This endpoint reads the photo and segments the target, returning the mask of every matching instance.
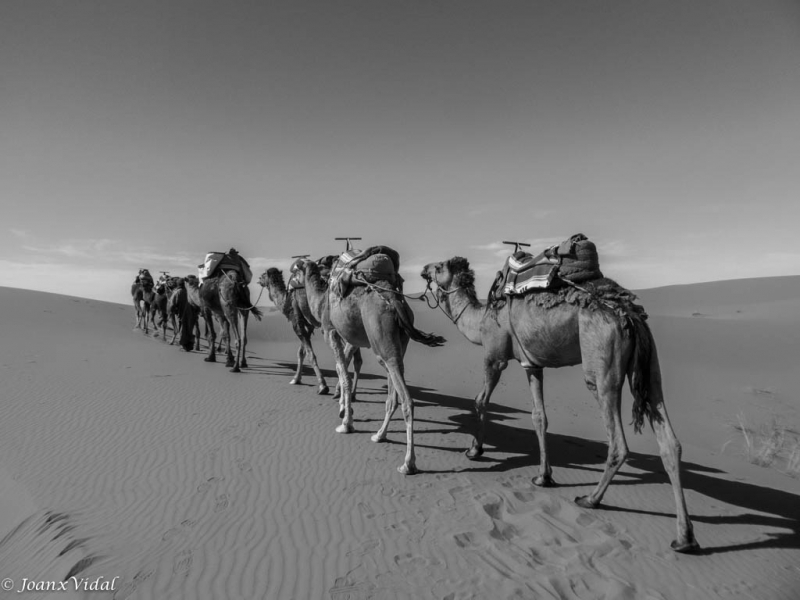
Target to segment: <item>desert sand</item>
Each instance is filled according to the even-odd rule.
[[[800,436],[800,276],[679,286],[641,291],[658,347],[669,414],[683,447],[683,475],[689,509],[702,550],[699,555],[677,555],[668,547],[675,534],[675,505],[651,430],[639,436],[625,426],[631,454],[596,511],[577,507],[572,498],[587,493],[598,480],[606,454],[603,423],[577,367],[545,371],[545,390],[555,488],[541,489],[530,484],[538,459],[525,375],[516,363],[507,369],[493,398],[485,455],[472,463],[463,454],[470,441],[472,399],[481,385],[481,349],[468,343],[443,314],[414,303],[419,328],[446,336],[445,348],[409,347],[405,371],[415,399],[418,476],[404,477],[396,471],[405,450],[404,428],[398,411],[386,445],[369,442],[383,416],[385,378],[368,351],[355,410],[355,434],[336,435],[338,405],[328,396],[318,396],[310,368],[301,385],[291,386],[297,344],[288,323],[275,309],[249,327],[249,369],[240,375],[135,330],[132,306],[0,287],[0,579],[11,578],[15,588],[0,597],[37,598],[38,592],[15,593],[24,579],[59,581],[70,576],[114,583],[114,591],[54,593],[42,597],[164,599],[529,599],[795,599],[800,597],[800,476],[790,454]],[[771,430],[784,432],[784,447],[766,467],[748,461],[741,422],[757,443]],[[335,382],[333,355],[318,333],[314,345],[329,383]],[[626,389],[622,412],[627,420],[632,399]]]

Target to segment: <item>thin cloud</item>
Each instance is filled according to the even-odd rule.
[[[10,228],[9,230],[12,235],[17,238],[22,239],[28,239],[30,236],[30,232],[26,230],[14,228]]]

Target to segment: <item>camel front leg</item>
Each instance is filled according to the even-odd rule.
[[[300,384],[302,380],[302,372],[305,355],[306,351],[304,345],[304,341],[301,337],[301,342],[297,352],[297,364],[295,376],[290,380],[289,385],[295,385]]]
[[[247,328],[249,316],[249,311],[240,311],[241,315],[241,328],[240,332],[239,345],[237,349],[238,366],[242,368],[247,368],[249,367],[246,356],[247,338]]]
[[[533,399],[532,416],[532,422],[539,442],[540,464],[540,473],[532,479],[532,483],[538,486],[547,487],[555,485],[552,476],[552,471],[549,462],[546,441],[546,435],[548,424],[544,405],[543,386],[543,368],[537,368],[525,369]]]
[[[577,504],[585,508],[596,508],[600,503],[612,479],[627,458],[628,452],[620,411],[621,399],[621,381],[608,381],[601,377],[587,372],[586,377],[587,386],[598,401],[606,429],[608,442],[608,454],[603,474],[595,489],[588,495],[575,498]]]
[[[306,338],[304,341],[306,347],[305,350],[306,355],[310,357],[311,364],[318,382],[318,395],[326,395],[329,393],[329,389],[318,363],[310,338]]]
[[[483,443],[485,434],[486,420],[486,409],[492,393],[499,381],[502,372],[507,366],[507,361],[502,361],[486,360],[484,366],[485,376],[483,389],[478,395],[475,400],[476,426],[475,433],[472,445],[467,451],[466,454],[469,459],[475,459],[479,457],[483,454]]]
[[[177,338],[180,332],[178,327],[176,318],[174,314],[170,314],[169,316],[173,333],[172,339],[169,343],[170,345],[174,345]]]
[[[213,317],[207,309],[204,315],[207,342],[209,347],[208,350],[208,354],[204,361],[209,362],[216,362],[216,333],[213,322]]]
[[[225,320],[223,325],[224,329],[225,341],[226,362],[225,366],[232,370],[236,365],[235,359],[232,350],[231,325],[229,321]],[[234,335],[236,335],[238,342],[238,336],[236,331],[234,331]]]

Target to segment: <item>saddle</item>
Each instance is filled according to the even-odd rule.
[[[489,294],[490,301],[496,303],[508,296],[518,296],[531,292],[556,289],[562,287],[570,282],[575,284],[604,277],[599,268],[599,260],[595,244],[582,234],[575,234],[560,244],[552,246],[536,256],[520,250],[508,257],[502,270],[498,272]]]
[[[231,248],[227,253],[221,252],[213,252],[207,253],[204,263],[198,266],[199,271],[198,276],[201,281],[218,276],[219,274],[229,270],[236,271],[241,274],[246,284],[250,283],[252,279],[252,272],[247,262],[235,249]]]
[[[297,258],[292,264],[289,269],[289,279],[287,283],[287,286],[289,290],[304,288],[305,284],[304,279],[304,274],[303,265],[306,258]]]
[[[140,269],[139,273],[135,279],[135,283],[141,284],[144,290],[148,291],[154,287],[154,281],[148,269]]]
[[[399,254],[394,250],[385,246],[374,246],[363,250],[352,249],[341,254],[334,264],[330,273],[329,288],[340,297],[345,297],[354,286],[363,286],[380,282],[386,282],[392,288],[402,291],[402,279],[399,273]]]

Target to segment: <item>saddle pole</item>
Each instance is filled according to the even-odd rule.
[[[531,245],[532,244],[528,243],[513,241],[503,241],[502,244],[514,245],[514,253],[518,252],[520,249],[520,247],[530,247]]]
[[[337,241],[346,241],[346,251],[348,251],[352,250],[352,246],[351,241],[359,241],[363,239],[360,237],[335,237],[337,238],[333,238]]]

